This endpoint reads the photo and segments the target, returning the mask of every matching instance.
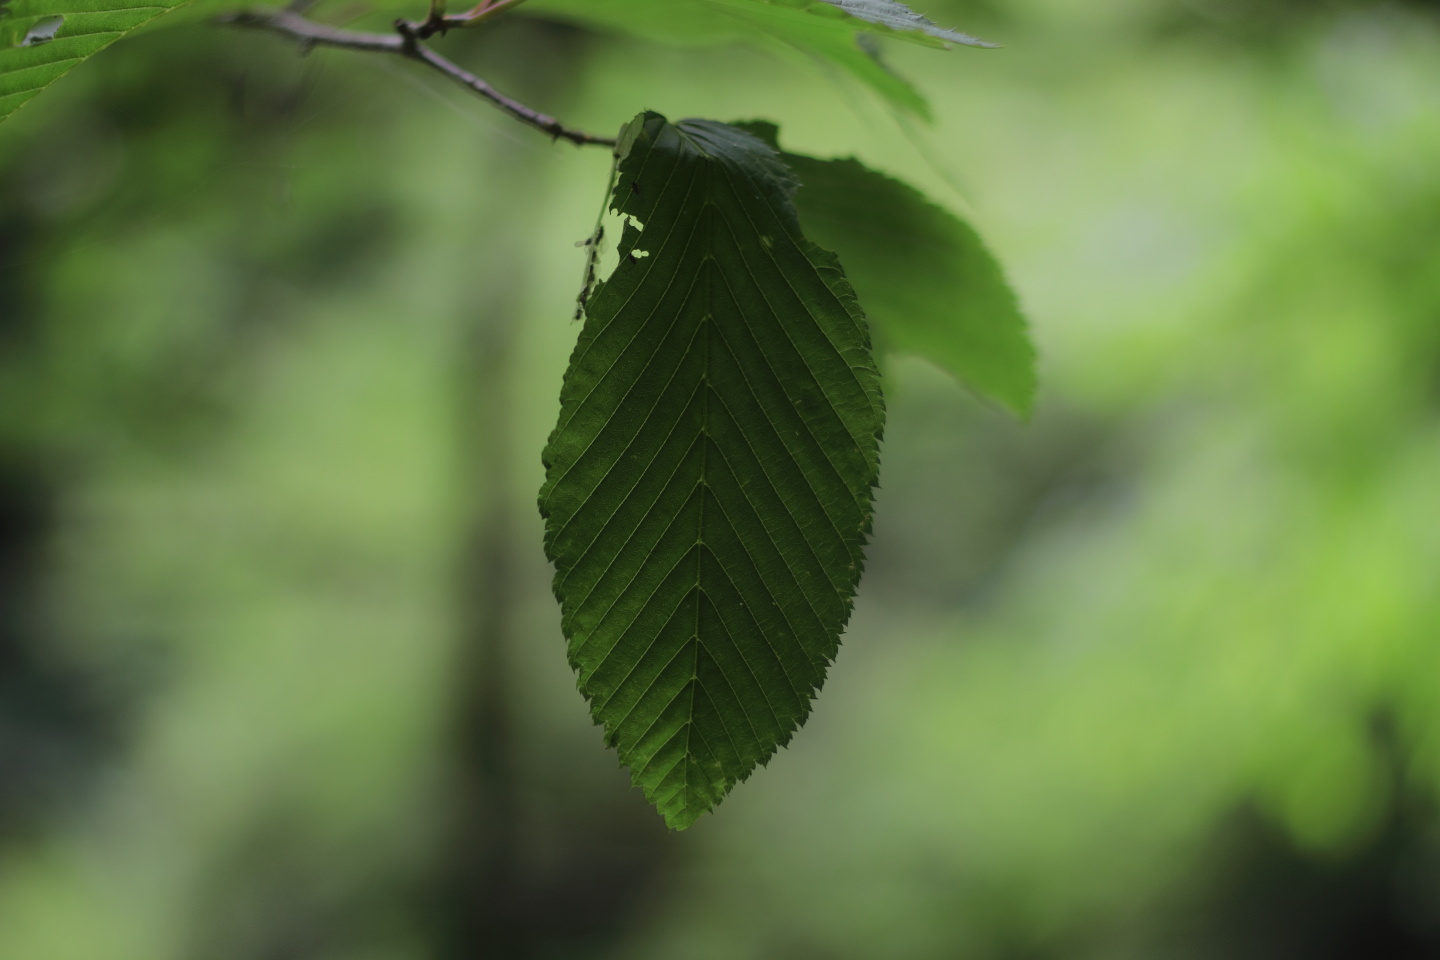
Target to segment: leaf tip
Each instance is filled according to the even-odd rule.
[[[687,808],[679,812],[660,811],[667,828],[675,832],[682,832],[693,826],[704,813],[709,812],[709,807],[705,810],[694,810]]]

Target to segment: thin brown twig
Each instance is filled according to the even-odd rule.
[[[566,127],[554,118],[534,110],[499,92],[482,79],[435,52],[422,43],[420,25],[403,20],[396,21],[396,34],[367,33],[336,28],[313,22],[286,10],[252,9],[222,17],[221,22],[237,26],[267,29],[292,37],[306,49],[319,46],[392,53],[424,63],[496,105],[517,119],[558,139],[565,139],[578,145],[614,146],[617,141]]]

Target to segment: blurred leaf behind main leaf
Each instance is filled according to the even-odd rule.
[[[999,264],[972,227],[907,184],[871,170],[853,158],[826,160],[785,152],[781,155],[802,183],[794,198],[808,236],[839,256],[869,318],[877,347],[923,356],[980,393],[1026,418],[1030,414],[1036,392],[1035,353],[1019,303]],[[779,149],[775,125],[763,121],[738,124]]]
[[[551,0],[533,0],[526,8],[537,13],[548,13],[607,30],[618,30],[654,42],[687,45],[706,45],[745,42],[794,51],[846,70],[892,105],[911,114],[929,119],[930,106],[914,86],[884,65],[871,44],[862,43],[860,38],[878,33],[941,48],[952,42],[987,45],[966,35],[938,28],[902,4],[868,0],[846,0],[845,5],[814,0]]]

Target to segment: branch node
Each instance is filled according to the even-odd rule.
[[[397,18],[394,22],[393,27],[402,40],[402,51],[405,55],[413,57],[417,56],[419,39],[417,35],[417,25],[403,18]]]

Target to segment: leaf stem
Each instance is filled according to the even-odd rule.
[[[431,0],[431,8],[426,20],[413,25],[415,35],[419,39],[427,39],[436,33],[445,34],[449,29],[468,27],[478,24],[523,3],[525,0],[481,0],[471,9],[464,13],[452,16],[444,15],[444,0]]]
[[[479,15],[473,10],[454,19],[433,13],[423,24],[397,19],[394,34],[370,33],[346,30],[316,23],[287,10],[256,9],[239,12],[220,18],[220,22],[232,25],[271,30],[298,40],[306,51],[318,45],[365,51],[393,53],[425,64],[491,102],[513,117],[558,139],[564,139],[576,144],[613,147],[617,141],[564,126],[556,119],[533,109],[497,91],[485,81],[424,45],[421,41],[436,32],[442,32],[450,21],[475,22],[516,5],[524,0],[487,0],[477,8]]]

